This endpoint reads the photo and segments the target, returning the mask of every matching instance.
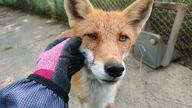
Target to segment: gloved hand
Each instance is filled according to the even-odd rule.
[[[67,93],[67,96],[69,92],[71,87],[70,81],[72,76],[73,75],[83,67],[84,63],[84,57],[82,53],[80,53],[79,48],[82,42],[80,38],[71,38],[65,39],[64,38],[56,40],[52,43],[41,53],[37,62],[36,67],[34,72],[29,78],[41,83],[54,91],[58,92],[59,93],[64,91],[66,95]],[[55,84],[56,85],[59,87],[55,87],[49,87],[52,86]],[[47,83],[47,81],[48,79],[48,82],[52,82],[54,83]],[[57,88],[60,87],[59,88],[62,88],[60,89]],[[43,80],[42,78],[43,76]]]

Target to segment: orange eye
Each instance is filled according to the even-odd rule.
[[[97,35],[92,33],[86,35],[88,36],[90,40],[97,40]]]
[[[124,42],[128,40],[130,38],[126,35],[120,35],[119,41]]]

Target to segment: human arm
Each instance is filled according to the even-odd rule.
[[[67,106],[68,100],[68,94],[70,90],[70,82],[72,75],[76,73],[84,64],[84,56],[80,53],[79,48],[81,44],[81,39],[79,38],[69,38],[67,39],[60,39],[55,41],[48,46],[45,51],[43,51],[40,55],[33,74],[31,75],[26,79],[21,80],[14,83],[0,90],[0,106],[3,106],[3,108],[12,108],[10,107],[19,108],[52,108],[53,106],[56,108],[62,108]]]

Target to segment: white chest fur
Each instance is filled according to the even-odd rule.
[[[100,83],[95,79],[89,79],[90,77],[90,75],[88,79],[87,75],[82,75],[81,82],[82,89],[81,90],[83,97],[85,96],[86,97],[86,101],[83,105],[83,108],[105,108],[108,104],[112,104],[114,101],[116,94],[118,83],[113,85],[102,84]]]

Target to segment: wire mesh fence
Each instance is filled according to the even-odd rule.
[[[179,33],[178,40],[176,46],[177,49],[187,58],[192,58],[192,0],[159,0],[157,1],[170,2],[184,3],[188,5],[188,9],[183,22],[182,27]],[[165,42],[167,42],[175,19],[176,13],[176,11],[175,10],[171,10],[159,8],[154,8],[152,15],[150,19],[151,32],[154,32],[160,34]],[[112,10],[117,9],[122,10],[132,2],[135,0],[96,0],[91,0],[94,5],[99,8],[101,8],[105,10]]]
[[[192,58],[192,0],[159,0],[157,1],[167,2],[171,2],[184,3],[188,5],[188,9],[183,22],[181,30],[179,32],[178,41],[177,39],[176,47],[184,56],[186,58]],[[159,8],[154,8],[152,15],[150,19],[151,32],[154,32],[161,35],[164,41],[167,42],[175,19],[176,13],[176,11],[175,10],[171,10]],[[128,6],[130,3],[134,1],[134,0],[95,0],[91,0],[95,7],[101,8],[105,10],[121,10]]]
[[[114,10],[121,10],[125,8],[133,1],[135,0],[90,0],[95,7],[100,8],[107,11]]]
[[[192,58],[192,1],[190,0],[168,0],[165,2],[169,1],[173,2],[184,3],[188,5],[188,9],[183,22],[182,27],[179,33],[178,38],[176,45],[176,47],[184,56],[184,57],[188,58]],[[176,11],[172,10],[162,9],[158,8],[154,8],[150,20],[151,23],[150,24],[155,33],[156,33],[160,34],[165,42],[167,42],[168,36],[170,35],[172,26],[173,26],[175,15],[176,17]]]
[[[57,19],[67,21],[66,15],[64,11],[63,4],[63,0],[0,0],[0,5],[5,5],[17,7],[24,9],[28,9],[36,12],[41,14],[45,14]],[[192,58],[192,0],[157,0],[155,1],[171,2],[184,3],[188,5],[188,9],[183,22],[182,27],[179,33],[178,40],[176,46],[177,49],[183,54],[185,58]],[[164,41],[167,41],[169,35],[170,35],[176,13],[174,10],[169,10],[157,8],[154,8],[152,15],[150,19],[151,31],[157,33],[161,35]],[[95,7],[100,8],[101,8],[108,11],[113,10],[121,10],[123,9],[133,2],[135,0],[90,0]]]

